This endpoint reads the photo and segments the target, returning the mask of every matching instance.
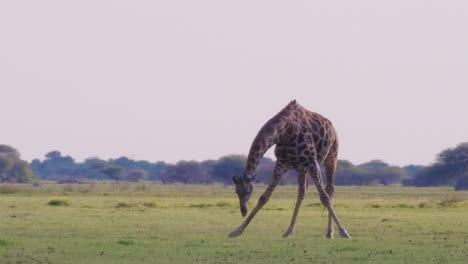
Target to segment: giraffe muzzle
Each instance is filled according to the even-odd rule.
[[[248,211],[248,207],[246,203],[241,203],[240,206],[240,210],[243,217],[245,217],[247,215]]]

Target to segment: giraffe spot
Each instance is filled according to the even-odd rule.
[[[316,142],[315,143],[315,147],[318,151],[319,150],[323,147],[321,147],[322,145],[322,141],[320,140]]]
[[[307,147],[307,145],[306,144],[303,144],[299,145],[297,149],[298,153],[302,153]]]
[[[319,132],[321,137],[324,137],[324,133],[325,133],[323,126],[321,128],[320,126],[320,131]]]
[[[317,132],[318,131],[318,127],[316,123],[314,121],[312,124],[313,131]]]
[[[313,137],[314,142],[318,142],[320,139],[319,135],[318,134],[314,134]]]
[[[300,133],[297,139],[298,143],[303,143],[304,141],[304,134],[301,133],[301,135]]]

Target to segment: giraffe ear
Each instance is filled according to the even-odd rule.
[[[233,176],[232,179],[233,183],[236,184],[240,183],[240,178],[237,176]]]

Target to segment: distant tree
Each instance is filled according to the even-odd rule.
[[[201,162],[200,163],[200,167],[202,170],[202,171],[208,175],[209,175],[209,182],[211,182],[211,183],[215,181],[213,175],[213,171],[215,164],[216,166],[217,160],[206,160]]]
[[[454,148],[447,149],[439,153],[436,158],[436,161],[433,165],[419,169],[412,178],[404,181],[404,185],[421,186],[434,186],[449,185],[453,186],[455,185],[459,186],[465,181],[458,178],[463,178],[464,173],[468,170],[468,142],[460,144]]]
[[[35,178],[27,162],[20,159],[20,154],[17,150],[10,146],[6,145],[0,145],[0,182],[14,182],[23,183],[32,182]]]
[[[160,180],[164,183],[174,183],[178,182],[183,183],[209,183],[209,175],[203,170],[198,162],[194,161],[181,161],[174,165],[168,165],[160,175]]]
[[[0,182],[5,182],[11,179],[12,178],[11,171],[13,167],[15,164],[15,160],[7,155],[2,153],[0,155]]]
[[[128,169],[133,169],[135,168],[134,161],[126,157],[123,156],[117,159],[110,159],[109,162],[110,164],[122,167]]]
[[[358,167],[368,169],[382,169],[390,166],[389,165],[389,164],[381,160],[375,159],[362,164],[358,165]]]
[[[53,151],[46,153],[45,157],[48,159],[59,159],[63,156],[62,155],[60,151]]]
[[[375,178],[367,169],[353,165],[352,163],[346,160],[338,160],[337,165],[335,176],[335,185],[368,185],[372,183],[375,179]]]
[[[225,184],[232,184],[232,180],[231,180],[233,176],[240,175],[243,171],[245,167],[246,161],[246,157],[241,155],[229,155],[220,158],[213,166],[212,175],[213,173],[213,180],[217,182],[221,182]]]
[[[112,179],[117,183],[125,177],[125,170],[124,168],[120,166],[108,165],[108,166],[101,169],[100,171],[107,176]]]
[[[35,177],[30,169],[27,161],[21,160],[17,160],[12,170],[12,176],[15,182],[22,183],[27,183],[32,182],[35,178]]]
[[[84,163],[86,166],[88,168],[96,170],[101,170],[109,166],[107,162],[96,157],[92,157],[85,160]]]
[[[424,166],[418,165],[408,165],[403,167],[403,169],[406,171],[408,178],[412,178],[417,172],[424,168]]]
[[[459,176],[455,185],[455,190],[458,191],[464,190],[468,190],[468,170],[467,170]]]
[[[405,170],[399,167],[395,166],[389,166],[376,170],[378,171],[374,172],[376,177],[377,182],[386,185],[401,183],[403,179],[407,178],[407,175]]]
[[[445,167],[448,171],[447,177],[458,177],[468,169],[468,142],[459,144],[457,147],[447,149],[438,154],[436,162],[436,165],[443,167]]]
[[[64,176],[71,177],[77,176],[78,170],[78,166],[75,162],[73,158],[69,156],[62,156],[61,151],[51,151],[45,155],[45,160],[40,164],[35,160],[34,169],[41,179],[54,179],[59,178]]]
[[[102,180],[108,177],[108,176],[103,173],[102,174],[102,170],[108,166],[108,163],[104,160],[102,160],[96,157],[91,157],[86,159],[83,163],[79,164],[79,170],[78,174],[88,179],[95,179]]]
[[[141,169],[147,171],[148,171],[152,168],[154,164],[148,161],[144,160],[136,160],[138,161],[134,161],[135,170],[136,169]]]
[[[392,184],[401,183],[402,179],[407,178],[407,175],[405,170],[397,166],[391,166],[387,163],[381,160],[371,160],[371,161],[361,164],[356,167],[366,170],[361,172],[364,174],[362,175],[369,183],[373,183],[387,185]]]
[[[160,180],[160,176],[161,174],[165,169],[165,168],[169,165],[164,162],[161,161],[154,163],[151,163],[151,165],[148,169],[148,180],[153,181],[155,181]]]
[[[403,181],[403,184],[407,186],[418,186],[416,187],[430,186],[453,185],[455,182],[455,178],[443,177],[449,173],[446,167],[434,165],[423,168],[417,171],[414,176]]]
[[[39,159],[35,159],[31,161],[30,165],[29,165],[34,175],[37,175],[40,179],[41,177],[42,163]]]
[[[118,183],[123,179],[124,179],[126,175],[126,171],[124,167],[113,165],[108,162],[101,160],[97,158],[86,159],[87,166],[91,169],[104,175],[110,178]]]
[[[149,171],[153,165],[149,162],[148,161],[140,160],[137,161],[124,156],[121,157],[117,159],[110,159],[108,162],[113,165],[120,166],[126,169],[127,170],[135,169],[139,169]]]
[[[132,169],[127,171],[127,180],[134,182],[137,182],[142,180],[146,178],[148,175],[147,171],[139,169]]]
[[[6,156],[10,157],[14,159],[18,159],[20,156],[19,152],[14,148],[8,145],[0,145],[0,155],[2,156]]]

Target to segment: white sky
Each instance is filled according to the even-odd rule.
[[[252,140],[262,125],[292,99],[296,99],[307,109],[324,114],[335,123],[341,142],[340,158],[359,163],[378,158],[397,165],[416,164],[429,164],[440,150],[468,140],[468,1],[395,0],[391,1],[252,1],[194,1],[190,0],[152,1],[60,1],[0,1],[0,61],[1,123],[0,144],[7,144],[17,148],[25,159],[41,158],[50,150],[58,150],[79,160],[93,156],[106,159],[124,156],[152,161],[162,160],[172,162],[184,159],[215,159],[230,153],[247,154]]]

